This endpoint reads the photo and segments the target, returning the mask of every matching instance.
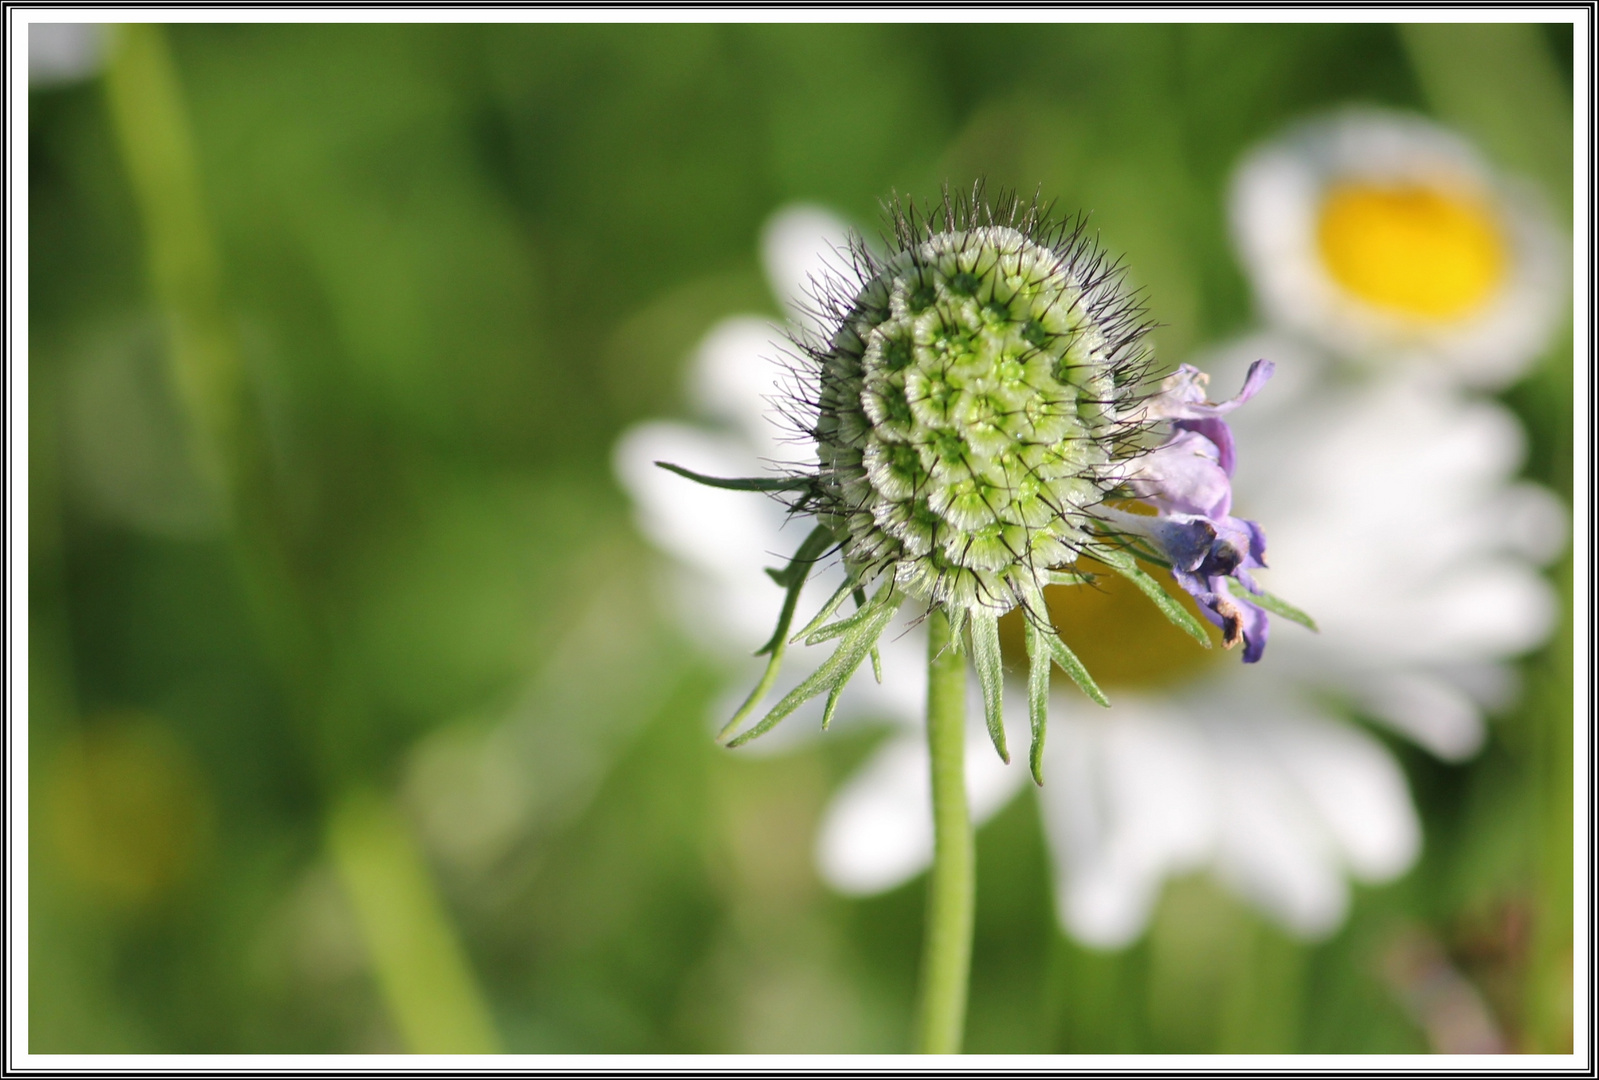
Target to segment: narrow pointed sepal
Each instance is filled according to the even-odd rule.
[[[1031,736],[1029,763],[1031,772],[1036,784],[1043,786],[1042,759],[1046,727],[1051,658],[1051,653],[1043,640],[1046,631],[1040,629],[1030,618],[1025,621],[1026,649],[1029,661],[1028,695]]]
[[[1319,634],[1319,628],[1311,616],[1280,598],[1264,590],[1253,591],[1230,585],[1229,588],[1237,599],[1246,601]]]
[[[829,530],[819,525],[807,536],[786,567],[780,570],[767,568],[766,572],[774,582],[788,590],[775,633],[754,655],[779,654],[790,627],[800,592],[816,562],[832,543],[833,537]]]
[[[964,608],[956,607],[948,610],[947,615],[950,625],[950,638],[951,646],[958,655],[962,652],[962,644],[965,636],[963,632],[965,628],[967,617],[967,613]]]
[[[803,585],[816,561],[832,542],[832,534],[824,527],[818,526],[806,538],[785,569],[771,576],[788,590],[774,635],[755,655],[769,654],[768,662],[759,681],[729,721],[718,734],[718,738],[724,738],[733,731],[749,716],[775,684],[788,643],[787,636]]]
[[[893,598],[891,593],[880,590],[876,597],[866,601],[862,606],[848,616],[814,630],[804,636],[806,645],[814,645],[827,640],[845,635],[874,618],[881,603],[894,602],[897,607],[897,598]]]
[[[1002,711],[1003,672],[997,617],[985,614],[972,614],[969,619],[972,650],[982,692],[987,729],[999,757],[1008,765],[1010,758],[1006,745]]]
[[[705,486],[730,490],[762,492],[773,492],[803,490],[813,485],[814,479],[806,476],[766,478],[718,478],[696,473],[683,467],[668,462],[656,461],[655,465]]]
[[[1069,586],[1092,585],[1097,581],[1095,575],[1068,571],[1047,571],[1047,580],[1050,585]]]
[[[1055,662],[1091,700],[1104,707],[1111,707],[1108,698],[1097,684],[1081,661],[1055,632],[1040,633],[1042,642]]]
[[[888,580],[862,611],[868,613],[868,617],[845,633],[835,651],[820,667],[786,695],[757,725],[726,743],[731,748],[736,748],[765,733],[807,701],[823,692],[833,692],[847,682],[865,658],[898,608],[903,597],[893,595],[894,581]]]
[[[843,679],[834,684],[829,692],[824,708],[821,725],[822,731],[827,731],[830,727],[839,699],[848,680]]]
[[[1093,557],[1106,564],[1142,591],[1172,623],[1187,632],[1206,648],[1212,648],[1212,641],[1203,624],[1151,576],[1139,568],[1133,556],[1125,551],[1104,547],[1097,547],[1092,550]]]
[[[790,637],[790,644],[809,637],[825,624],[836,612],[845,598],[850,596],[855,587],[851,582],[845,582],[829,599],[805,627]]]

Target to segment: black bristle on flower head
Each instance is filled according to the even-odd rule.
[[[890,573],[900,592],[956,613],[1002,613],[1020,604],[1039,617],[1034,604],[1051,571],[1071,563],[1091,537],[1090,512],[1120,487],[1123,463],[1140,451],[1149,426],[1141,409],[1152,359],[1145,343],[1151,325],[1137,296],[1126,290],[1123,269],[1098,246],[1081,215],[1057,220],[1047,204],[1005,192],[989,202],[980,182],[967,193],[949,192],[928,211],[897,197],[887,204],[886,252],[878,253],[859,236],[851,239],[847,272],[812,284],[813,315],[821,334],[796,334],[795,343],[808,366],[806,391],[787,404],[791,421],[805,417],[820,460],[811,486],[790,500],[795,509],[814,514],[831,530],[853,575],[865,583]]]

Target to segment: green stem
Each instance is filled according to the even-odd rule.
[[[968,811],[964,772],[966,661],[956,649],[946,614],[936,610],[928,617],[929,641],[928,726],[934,824],[934,860],[930,879],[916,1045],[920,1053],[952,1054],[960,1052],[964,1025],[975,905],[974,839]]]
[[[429,1054],[493,1054],[500,1051],[489,1007],[455,935],[451,921],[406,822],[391,801],[376,791],[357,788],[346,793],[328,822],[330,853],[349,897],[381,991],[411,1052]]]

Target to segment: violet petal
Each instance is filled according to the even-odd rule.
[[[1213,518],[1224,518],[1230,509],[1231,491],[1229,478],[1217,459],[1217,448],[1211,440],[1198,432],[1184,431],[1176,434],[1163,445],[1139,459],[1128,484],[1138,497],[1151,500],[1161,509],[1183,514],[1196,514]]]

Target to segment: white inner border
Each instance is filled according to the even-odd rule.
[[[236,1070],[401,1072],[462,1068],[499,1071],[613,1069],[719,1071],[758,1068],[986,1069],[1193,1070],[1240,1072],[1310,1069],[1500,1071],[1589,1067],[1590,891],[1592,837],[1591,736],[1586,723],[1574,723],[1574,1054],[1498,1057],[1340,1055],[992,1057],[969,1055],[935,1064],[924,1057],[572,1056],[423,1056],[33,1055],[27,1051],[28,784],[27,679],[28,513],[28,320],[28,25],[37,22],[469,23],[712,22],[864,23],[868,22],[993,23],[1296,23],[1565,22],[1575,26],[1574,189],[1574,257],[1574,471],[1574,717],[1589,718],[1591,553],[1590,459],[1594,448],[1590,362],[1593,347],[1591,175],[1589,12],[1563,8],[1396,8],[1373,11],[1303,7],[1041,10],[1012,8],[694,9],[506,10],[465,7],[277,9],[170,7],[67,8],[38,6],[6,9],[8,244],[7,340],[6,669],[7,700],[6,1069],[39,1072],[106,1070],[207,1072]]]

